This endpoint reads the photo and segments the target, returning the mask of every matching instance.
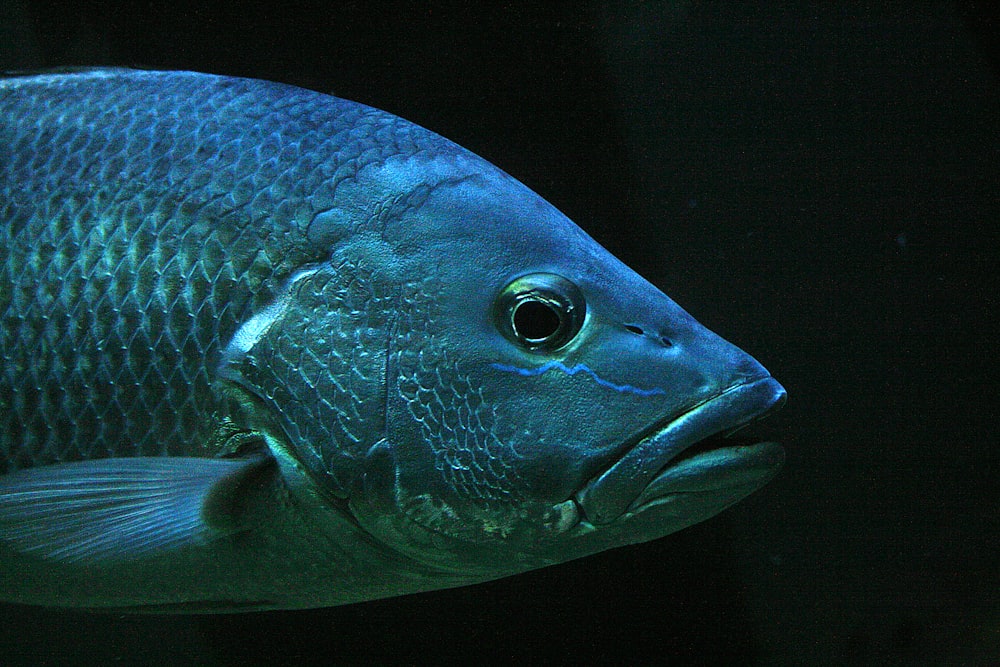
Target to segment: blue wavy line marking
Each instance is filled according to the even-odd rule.
[[[551,361],[534,368],[523,368],[511,365],[496,363],[489,364],[495,369],[516,374],[525,377],[539,376],[551,370],[559,370],[571,376],[581,373],[588,375],[601,386],[608,388],[621,393],[629,393],[641,396],[665,395],[667,391],[658,387],[646,389],[626,384],[620,385],[601,378],[597,373],[584,364],[578,364],[571,367],[556,361]]]

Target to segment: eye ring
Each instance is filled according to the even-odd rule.
[[[586,314],[586,305],[582,293],[576,285],[561,276],[547,273],[534,273],[518,278],[505,287],[498,296],[495,306],[495,323],[503,335],[516,344],[530,351],[551,352],[562,348],[574,338],[581,328]]]

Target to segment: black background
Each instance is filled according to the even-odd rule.
[[[997,11],[988,3],[666,2],[512,4],[317,2],[250,5],[179,0],[168,4],[8,0],[0,5],[0,69],[107,64],[196,70],[271,79],[317,89],[385,109],[455,140],[527,183],[707,325],[758,357],[790,391],[789,404],[766,425],[788,448],[787,468],[772,485],[715,519],[660,540],[490,584],[333,609],[211,617],[130,617],[0,606],[0,662],[7,664],[345,664],[502,662],[835,665],[994,664],[1000,653],[1000,452],[997,424],[997,263],[1000,235],[1000,61],[996,60]]]

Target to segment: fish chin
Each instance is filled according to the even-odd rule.
[[[785,402],[785,390],[773,378],[768,376],[731,386],[668,421],[654,432],[641,440],[605,471],[590,481],[574,498],[588,522],[595,526],[612,523],[652,509],[674,506],[685,511],[688,525],[709,517],[748,495],[768,482],[777,472],[784,460],[784,450],[774,442],[735,441],[727,437],[748,424],[774,411]]]

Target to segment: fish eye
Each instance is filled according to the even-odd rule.
[[[545,273],[537,273],[523,276],[513,281],[502,290],[495,304],[495,321],[499,329],[509,340],[531,351],[550,352],[561,348],[574,338],[582,326],[586,310],[582,293],[576,285],[561,276]]]

